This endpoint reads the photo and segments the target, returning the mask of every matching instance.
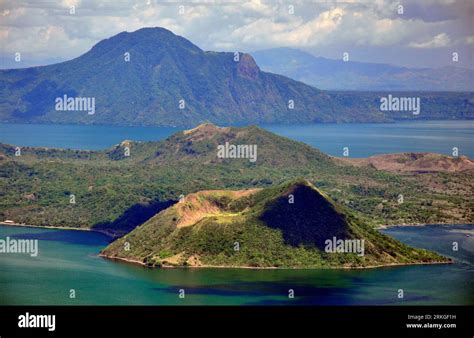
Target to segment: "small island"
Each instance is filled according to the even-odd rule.
[[[187,195],[174,205],[162,211],[128,234],[112,243],[101,252],[101,256],[141,264],[148,267],[221,267],[244,268],[359,268],[394,265],[415,264],[449,263],[450,259],[426,250],[412,248],[384,235],[361,222],[344,207],[338,204],[306,180],[296,179],[270,188],[233,191],[229,190],[202,191]],[[337,242],[342,245],[336,249],[331,244]]]

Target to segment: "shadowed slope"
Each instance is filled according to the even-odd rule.
[[[35,225],[51,225],[90,228],[95,224],[124,224],[114,222],[135,205],[146,205],[155,201],[177,200],[179,196],[202,190],[261,188],[279,184],[297,177],[306,177],[339,203],[347,206],[366,222],[374,225],[428,223],[473,223],[472,204],[473,170],[460,171],[470,159],[447,159],[454,171],[444,172],[427,172],[425,165],[423,174],[407,172],[399,174],[378,170],[371,165],[352,165],[366,159],[343,160],[331,157],[306,144],[279,136],[258,127],[218,127],[211,124],[204,124],[187,131],[175,133],[161,142],[124,141],[104,151],[87,151],[38,147],[21,147],[21,156],[15,156],[15,146],[0,143],[0,219]],[[247,158],[221,158],[217,156],[218,146],[227,143],[237,145],[253,145],[258,147],[256,162],[252,162]],[[424,155],[415,154],[415,163],[431,163],[432,158],[439,158],[444,164],[443,156],[434,154]],[[390,163],[411,167],[411,157],[399,164],[396,158]],[[77,204],[69,204],[70,194],[75,194]],[[396,199],[401,194],[406,198],[401,206]],[[136,225],[145,220],[131,221]],[[130,222],[130,212],[125,219]],[[131,156],[126,156],[127,147]]]
[[[102,255],[110,258],[130,260],[150,266],[202,266],[247,267],[354,267],[414,263],[447,262],[445,258],[425,250],[412,249],[364,225],[305,180],[297,180],[278,186],[260,190],[235,192],[227,191],[208,191],[191,194],[175,205],[161,212],[122,238],[116,241],[103,250]],[[358,252],[330,253],[325,250],[326,240],[332,241],[335,236],[339,240],[363,240],[365,244],[363,250],[365,254]],[[288,203],[289,194],[294,196],[294,203]]]
[[[294,246],[304,245],[309,247],[314,246],[321,250],[324,250],[324,241],[333,236],[341,239],[350,238],[349,230],[345,219],[323,195],[315,193],[315,189],[309,185],[303,184],[291,186],[288,191],[268,204],[265,210],[259,218],[270,227],[281,230],[285,243]],[[293,199],[293,203],[289,204],[289,196]]]

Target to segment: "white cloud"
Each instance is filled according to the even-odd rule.
[[[441,33],[437,35],[426,41],[422,42],[413,42],[409,44],[410,47],[419,48],[436,48],[447,47],[451,45],[451,41],[449,37],[446,33]]]
[[[470,36],[469,36],[465,38],[465,43],[469,45],[474,45],[474,35]]]
[[[295,8],[295,14],[289,14],[287,2],[268,0],[242,0],[235,4],[221,4],[216,0],[204,5],[185,4],[185,14],[178,14],[178,3],[158,4],[157,0],[151,0],[148,6],[146,0],[35,0],[22,0],[16,1],[0,0],[0,39],[3,55],[12,55],[17,51],[28,52],[32,59],[51,58],[69,59],[86,51],[99,41],[123,31],[133,31],[142,27],[161,26],[187,38],[205,50],[237,50],[246,51],[273,47],[288,46],[300,48],[350,49],[354,46],[380,47],[389,46],[409,46],[417,48],[437,48],[451,44],[450,37],[465,44],[472,43],[472,32],[466,32],[466,27],[471,27],[459,18],[447,21],[426,22],[422,19],[396,14],[398,1],[378,0],[371,2],[347,1],[343,2],[333,1],[318,3],[295,0],[291,1]],[[427,3],[425,12],[430,12],[431,7],[454,0],[432,0]],[[69,15],[69,5],[76,5],[76,15]],[[446,32],[434,36],[433,32]],[[420,37],[433,37],[424,41]],[[457,7],[455,2],[451,7]],[[407,0],[402,3],[411,3]]]

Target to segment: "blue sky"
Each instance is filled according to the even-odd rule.
[[[133,31],[139,28],[161,26],[187,38],[204,50],[249,52],[274,47],[290,47],[302,49],[318,56],[341,58],[344,52],[348,52],[351,60],[388,63],[412,67],[423,67],[458,66],[474,68],[474,1],[437,0],[407,1],[370,0],[322,1],[292,0],[280,1],[248,0],[139,0],[135,1],[113,0],[65,0],[61,1],[41,0],[0,0],[0,16],[1,68],[13,68],[48,64],[71,59],[86,52],[97,42],[123,31]],[[454,64],[452,60],[452,52],[459,53],[459,62]],[[14,62],[15,52],[21,52],[22,62]],[[75,11],[71,14],[71,5]]]

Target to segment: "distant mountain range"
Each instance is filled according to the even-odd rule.
[[[311,54],[297,49],[287,48],[275,48],[250,53],[262,70],[284,75],[322,89],[329,90],[355,90],[390,91],[474,91],[474,70],[456,67],[428,68],[409,68],[379,63],[372,63],[338,60],[315,56]]]
[[[0,71],[0,122],[141,125],[169,125],[190,126],[207,121],[220,124],[297,123],[340,122],[388,122],[397,119],[459,119],[474,118],[474,102],[472,93],[400,93],[396,95],[407,97],[415,95],[421,99],[421,114],[414,116],[411,111],[380,111],[380,98],[387,93],[335,92],[323,91],[284,76],[261,71],[250,54],[205,52],[184,38],[162,28],[144,28],[131,33],[123,32],[98,43],[88,52],[72,60],[48,66]]]

